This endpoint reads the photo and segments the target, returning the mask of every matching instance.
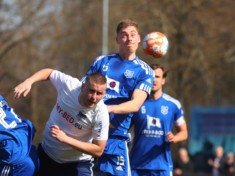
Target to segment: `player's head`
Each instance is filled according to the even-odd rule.
[[[90,73],[92,74],[88,75],[85,81],[86,82],[82,84],[81,92],[79,96],[79,101],[83,106],[88,107],[92,107],[96,105],[103,97],[105,95],[106,89],[106,85],[107,81],[104,75],[103,75],[99,73]]]
[[[153,70],[155,74],[155,76],[154,83],[152,88],[152,92],[156,92],[160,90],[161,92],[163,85],[164,85],[166,80],[165,80],[167,76],[167,72],[164,67],[161,66],[157,64],[152,64],[151,67]]]
[[[116,39],[117,43],[119,46],[119,52],[124,55],[130,55],[133,53],[135,53],[141,40],[140,38],[138,25],[136,22],[129,19],[124,19],[126,20],[122,20],[118,25],[116,29],[117,36]]]
[[[135,28],[137,32],[139,32],[139,28],[137,23],[134,21],[129,19],[125,19],[121,21],[120,21],[118,25],[117,24],[116,32],[117,36],[120,32],[121,31],[126,28],[130,26],[136,27]]]
[[[159,65],[160,64],[152,64],[151,67],[154,71],[157,69],[161,69],[163,73],[162,77],[165,78],[166,78],[168,73],[167,69],[166,71],[164,67]]]

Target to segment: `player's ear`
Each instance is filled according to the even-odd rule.
[[[166,81],[166,79],[164,77],[162,80],[162,85],[165,85]]]
[[[138,35],[138,39],[139,37],[138,41],[140,44],[141,40],[141,37],[139,33]]]
[[[83,92],[85,88],[85,83],[82,83],[81,90],[81,92]]]
[[[118,45],[118,37],[116,35],[116,42]]]

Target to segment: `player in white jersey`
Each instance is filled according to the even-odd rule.
[[[143,61],[136,55],[136,51],[141,40],[140,37],[137,23],[131,20],[123,20],[118,25],[116,31],[117,35],[116,40],[119,47],[119,52],[117,53],[105,55],[98,57],[91,67],[89,69],[86,76],[94,72],[99,72],[106,76],[107,80],[107,87],[106,94],[103,101],[108,105],[110,116],[109,138],[104,152],[98,161],[98,166],[99,170],[106,174],[118,176],[126,176],[130,175],[129,159],[127,143],[129,139],[129,135],[128,131],[130,127],[131,118],[133,114],[132,113],[137,111],[147,97],[151,90],[154,78],[154,73],[150,66]]]
[[[109,117],[107,108],[102,99],[106,90],[106,79],[101,73],[96,73],[89,75],[83,84],[77,79],[58,71],[47,68],[48,69],[43,69],[37,72],[20,84],[15,87],[15,97],[18,98],[22,95],[26,96],[29,92],[33,83],[40,81],[49,79],[57,91],[57,98],[56,103],[45,126],[43,140],[39,148],[39,155],[40,163],[39,176],[50,176],[54,175],[59,176],[68,176],[93,175],[92,168],[92,156],[98,157],[102,154],[105,147],[108,136]]]
[[[188,134],[187,130],[187,126],[184,117],[183,110],[179,101],[168,95],[162,92],[162,88],[165,83],[167,73],[163,68],[156,64],[155,63],[152,67],[155,73],[155,78],[153,87],[150,95],[141,107],[139,111],[135,113],[132,119],[132,122],[134,126],[134,139],[133,144],[130,155],[130,159],[132,175],[133,176],[153,175],[156,176],[172,176],[173,165],[172,160],[170,148],[170,144],[179,142],[187,139]],[[175,124],[177,131],[175,134],[172,131]]]

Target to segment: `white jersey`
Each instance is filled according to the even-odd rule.
[[[89,160],[93,157],[91,155],[85,154],[77,150],[66,144],[62,143],[55,138],[51,136],[50,129],[51,125],[57,125],[69,136],[78,140],[91,143],[93,139],[96,140],[107,140],[108,136],[109,119],[108,110],[102,99],[94,108],[86,108],[80,105],[78,101],[78,97],[82,83],[77,79],[65,74],[55,70],[50,74],[50,80],[56,89],[57,91],[57,100],[55,105],[46,124],[44,131],[44,136],[42,146],[45,152],[54,160],[59,163],[71,162],[75,161],[84,160]]]

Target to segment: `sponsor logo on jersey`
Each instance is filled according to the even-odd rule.
[[[108,99],[114,98],[118,98],[117,97],[116,95],[113,95],[106,93],[103,99],[104,99],[104,101]]]
[[[88,117],[82,112],[82,111],[78,111],[80,112],[76,115],[77,118],[81,118],[84,119]]]
[[[167,115],[168,113],[169,107],[167,106],[161,106],[161,112],[163,115]]]
[[[69,123],[73,124],[77,129],[82,129],[82,125],[77,122],[74,117],[62,109],[62,107],[58,104],[57,103],[56,108],[57,112],[61,115],[61,117]]]
[[[143,130],[143,135],[144,133],[145,137],[158,137],[156,138],[163,136],[164,135],[164,131],[162,130],[152,130],[147,129]]]
[[[135,71],[127,70],[126,70],[124,74],[126,78],[133,78],[134,72]]]
[[[99,121],[98,124],[98,132],[97,136],[100,137],[101,135],[101,131],[102,133],[103,126],[101,121]]]
[[[150,129],[150,127],[156,127],[161,128],[161,126],[160,119],[158,118],[152,117],[148,115],[147,116],[147,128]]]
[[[120,92],[119,88],[120,82],[113,79],[107,77],[107,88],[113,90],[118,93]]]

